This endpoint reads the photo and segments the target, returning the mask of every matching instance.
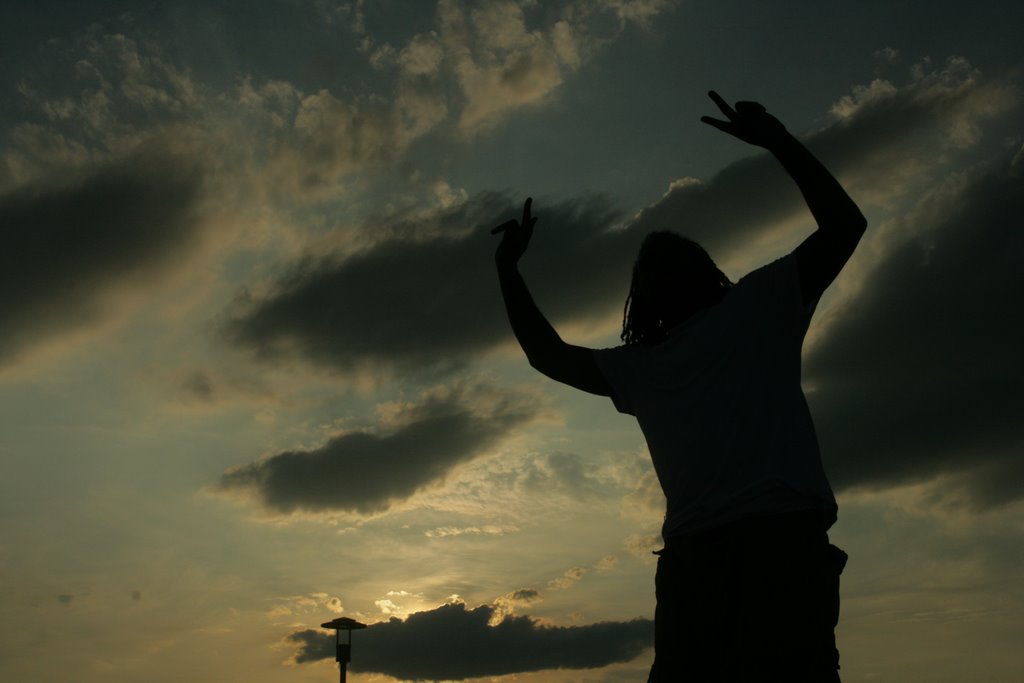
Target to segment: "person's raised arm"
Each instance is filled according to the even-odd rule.
[[[818,226],[818,230],[805,240],[794,252],[798,263],[804,303],[808,304],[818,298],[839,273],[853,252],[866,227],[866,220],[854,202],[826,168],[760,104],[753,102],[737,102],[733,108],[712,90],[709,95],[726,117],[725,121],[705,116],[700,120],[749,144],[763,147],[774,155],[797,184]]]
[[[496,252],[495,257],[501,289],[508,317],[517,340],[524,351],[531,366],[552,379],[594,394],[609,396],[612,392],[597,366],[590,349],[565,343],[537,307],[518,269],[518,262],[528,246],[537,218],[531,216],[532,198],[528,198],[524,205],[522,221],[510,220],[493,229],[491,234],[504,233]]]

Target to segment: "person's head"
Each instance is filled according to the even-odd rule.
[[[625,344],[661,341],[670,328],[688,318],[698,310],[718,303],[732,285],[731,281],[721,272],[704,249],[696,242],[672,232],[658,231],[645,236],[633,268],[632,279],[624,310],[622,339]]]

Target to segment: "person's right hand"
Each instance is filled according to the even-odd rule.
[[[518,221],[514,219],[507,221],[491,230],[491,234],[503,233],[502,240],[499,244],[495,254],[495,259],[499,266],[511,266],[516,264],[528,247],[537,218],[531,216],[532,198],[527,198],[524,204],[522,220]]]
[[[708,116],[701,117],[701,121],[750,144],[763,147],[770,150],[786,141],[789,135],[782,123],[775,117],[767,112],[764,106],[756,102],[744,101],[737,102],[735,107],[730,106],[716,91],[709,91],[708,95],[713,100],[727,120],[716,119]]]

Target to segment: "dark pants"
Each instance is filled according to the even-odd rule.
[[[669,539],[660,554],[656,576],[655,659],[649,678],[650,683],[786,681],[790,683],[838,683],[839,654],[835,644],[834,630],[839,616],[839,577],[848,556],[830,543],[818,512],[807,511],[746,520],[694,535]]]

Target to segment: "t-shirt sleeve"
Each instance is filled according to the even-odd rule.
[[[634,357],[625,346],[611,348],[595,349],[593,354],[597,367],[604,377],[612,391],[610,396],[616,409],[622,413],[635,415],[632,402],[631,379],[635,376]]]

